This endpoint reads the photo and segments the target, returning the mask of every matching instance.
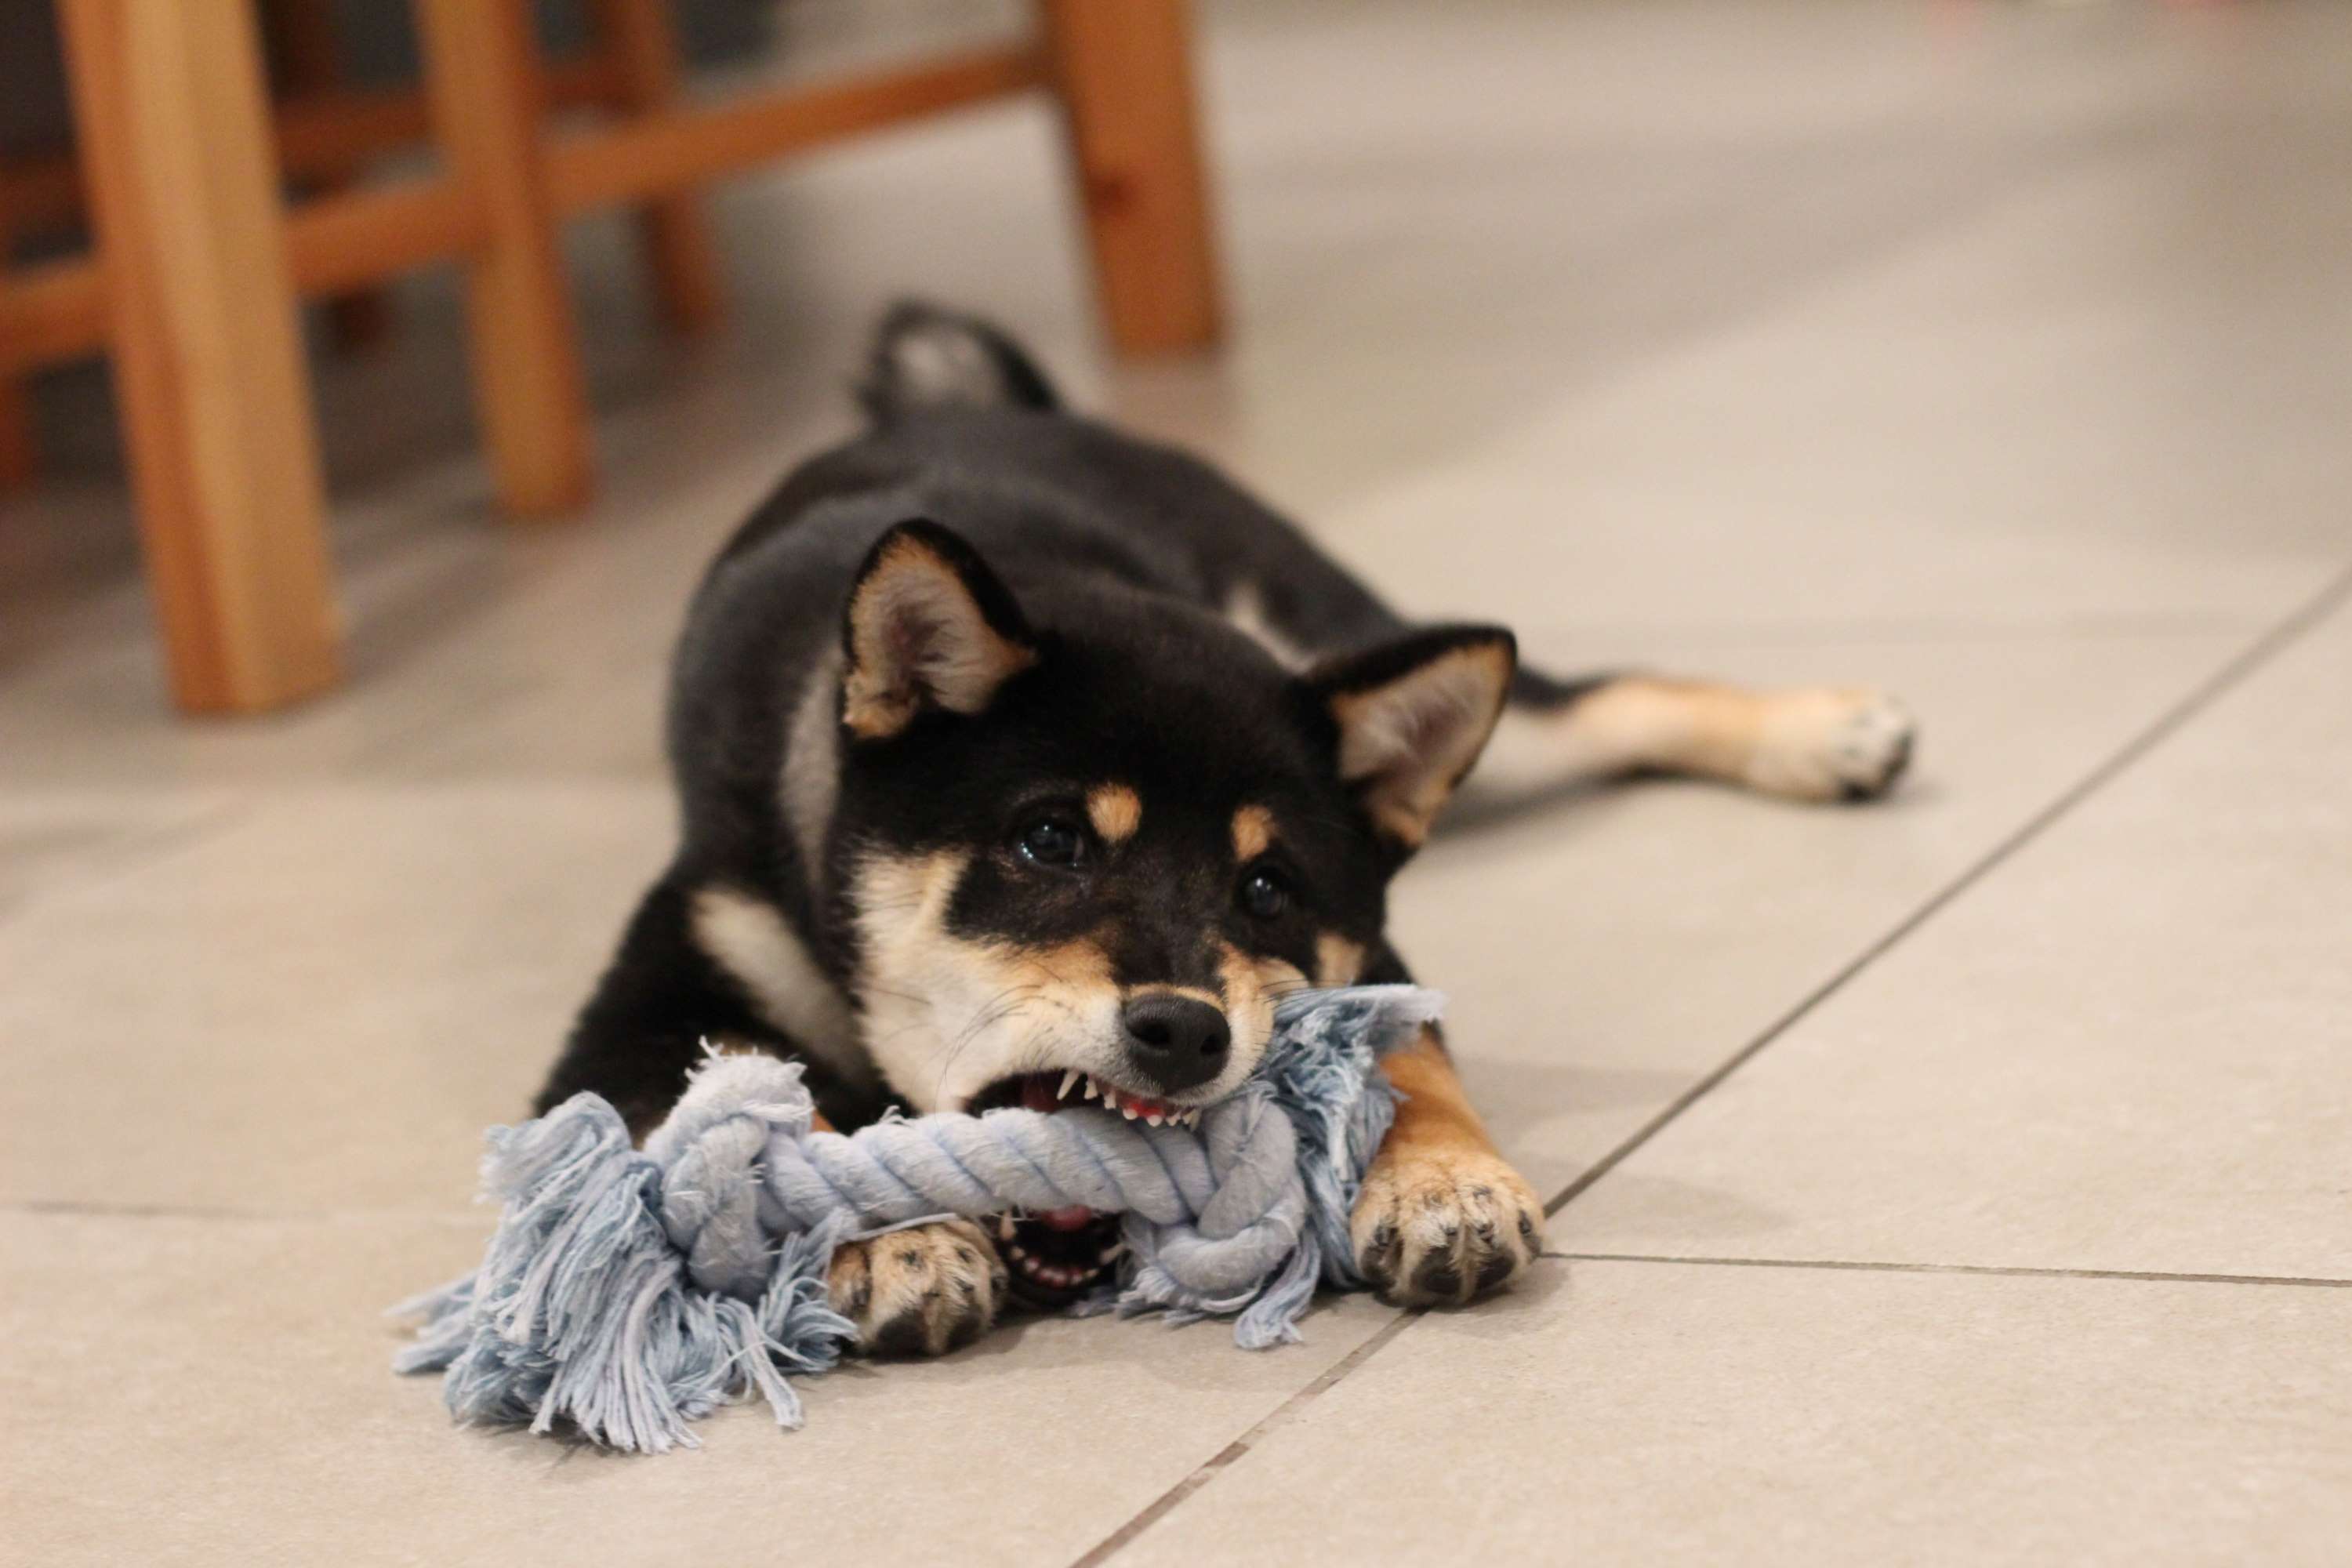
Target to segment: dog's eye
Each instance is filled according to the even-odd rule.
[[[1290,900],[1290,890],[1279,874],[1269,867],[1253,868],[1244,878],[1239,895],[1242,907],[1250,916],[1262,921],[1270,921],[1278,917],[1287,910]]]
[[[1087,837],[1073,817],[1058,813],[1050,813],[1026,820],[1017,831],[1014,838],[1016,851],[1023,858],[1035,864],[1059,869],[1076,869],[1085,863]]]

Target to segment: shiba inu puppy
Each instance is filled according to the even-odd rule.
[[[642,1134],[665,1114],[708,1042],[800,1058],[829,1119],[848,1127],[895,1103],[918,1112],[1096,1103],[1150,1121],[1187,1120],[1249,1078],[1286,990],[1408,977],[1383,935],[1385,889],[1473,765],[1524,784],[1656,770],[1707,775],[1809,801],[1876,795],[1904,770],[1914,730],[1900,706],[1870,689],[1755,690],[1638,675],[1561,680],[1521,667],[1502,626],[1408,624],[1272,512],[1202,462],[1066,413],[1029,356],[980,321],[901,306],[880,327],[864,394],[871,428],[794,471],[723,549],[695,595],[675,660],[667,740],[683,811],[676,859],[646,896],[541,1098],[543,1109],[583,1089],[608,1097]],[[1404,1099],[1355,1210],[1353,1237],[1363,1270],[1396,1301],[1457,1304],[1507,1284],[1541,1247],[1542,1202],[1491,1144],[1434,1030],[1386,1064]],[[1051,1307],[1087,1289],[1118,1256],[1116,1223],[1080,1209],[917,1227],[842,1248],[830,1288],[872,1352],[941,1352],[984,1332],[1011,1296]]]

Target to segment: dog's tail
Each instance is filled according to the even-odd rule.
[[[908,300],[893,306],[877,328],[866,374],[857,389],[860,401],[875,422],[886,425],[911,413],[948,406],[1025,408],[1048,412],[1063,406],[1053,386],[1028,354],[1003,331],[981,319]]]

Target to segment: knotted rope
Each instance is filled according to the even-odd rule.
[[[850,1135],[812,1131],[813,1108],[798,1065],[763,1057],[714,1057],[695,1073],[682,1100],[639,1152],[612,1106],[584,1092],[535,1121],[490,1131],[483,1183],[504,1208],[478,1269],[396,1310],[427,1318],[396,1371],[445,1371],[445,1401],[459,1420],[525,1424],[543,1433],[560,1420],[614,1447],[658,1450],[694,1440],[685,1423],[756,1389],[787,1428],[803,1418],[785,1374],[832,1367],[855,1329],[826,1304],[825,1269],[843,1239],[921,1220],[1080,1205],[1119,1215],[1127,1249],[1116,1278],[1072,1310],[1235,1316],[1236,1343],[1254,1350],[1289,1341],[1317,1284],[1358,1289],[1346,1227],[1357,1187],[1393,1115],[1393,1096],[1375,1072],[1376,1058],[1434,1017],[1442,998],[1410,986],[1377,986],[1295,994],[1277,1005],[1275,1034],[1256,1075],[1192,1129],[1126,1120],[1102,1110],[1008,1110],[887,1121]]]

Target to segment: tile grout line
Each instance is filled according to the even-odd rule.
[[[2338,570],[2318,591],[2252,640],[2110,755],[1874,942],[1572,1182],[1545,1205],[1547,1218],[1556,1214],[1885,953],[2333,613],[2352,591],[2352,566]],[[1265,1436],[1286,1424],[1397,1337],[1423,1314],[1419,1310],[1402,1312],[1071,1563],[1070,1568],[1098,1568],[1171,1510],[1250,1452]],[[1811,1267],[1895,1269],[1912,1266],[1858,1264],[1813,1264]],[[2284,1283],[2335,1285],[2329,1280],[2280,1281]],[[1974,1271],[1956,1264],[1945,1271]],[[2087,1278],[2111,1277],[2086,1270]]]
[[[1348,1375],[1422,1315],[1419,1310],[1401,1311],[1361,1343],[1160,1495],[1070,1564],[1070,1568],[1097,1568],[1160,1519],[1253,1449],[1256,1443]]]
[[[2139,732],[1962,871],[1960,875],[1870,943],[1734,1054],[1686,1089],[1648,1121],[1580,1175],[1545,1205],[1547,1218],[1557,1213],[1819,1007],[1862,972],[1996,870],[2338,608],[2352,588],[2352,567],[2339,571],[2319,591],[2227,661]]]
[[[2343,1278],[2051,1267],[2019,1265],[1945,1264],[1848,1259],[1753,1258],[1593,1252],[1547,1252],[1541,1256],[1564,1261],[1643,1263],[1675,1266],[1746,1268],[2037,1279],[2063,1279],[2161,1283],[2182,1283],[2332,1289],[2352,1289],[2352,1279]]]

